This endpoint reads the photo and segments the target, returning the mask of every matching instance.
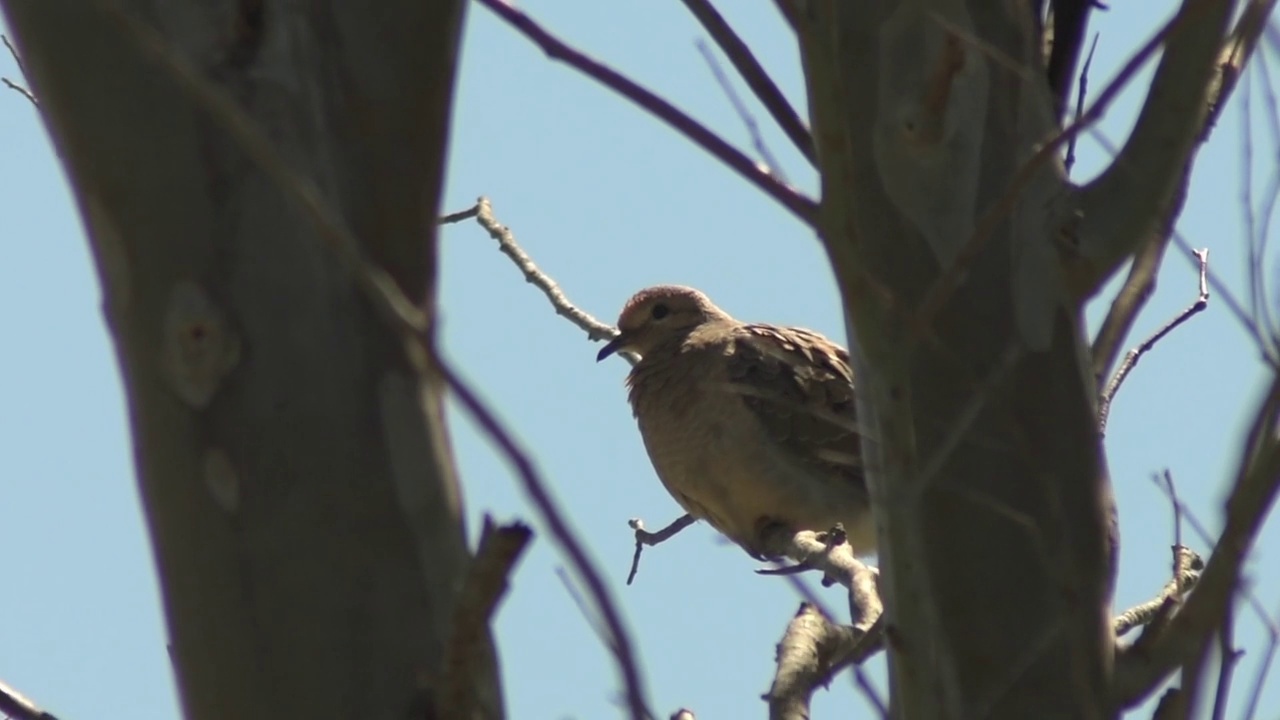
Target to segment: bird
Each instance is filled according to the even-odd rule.
[[[714,304],[705,294],[689,286],[659,285],[640,290],[626,302],[618,320],[618,334],[598,352],[597,362],[623,350],[641,356],[626,379],[629,401],[652,466],[667,491],[688,514],[704,521],[756,559],[778,559],[769,549],[768,534],[780,526],[790,531],[828,531],[840,524],[855,555],[874,553],[875,537],[857,427],[854,382],[848,351],[817,332],[801,328],[739,322]]]

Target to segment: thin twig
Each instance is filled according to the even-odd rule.
[[[1193,303],[1136,347],[1130,350],[1125,359],[1107,385],[1099,401],[1098,419],[1099,433],[1105,435],[1106,427],[1111,405],[1122,384],[1144,354],[1150,350],[1163,338],[1186,321],[1206,308],[1210,297],[1207,278],[1208,258],[1208,249],[1193,251],[1200,265],[1199,282],[1199,295]]]
[[[494,216],[490,199],[481,196],[472,208],[445,216],[440,222],[452,222],[469,217],[475,217],[479,225],[496,241],[501,252],[509,257],[524,276],[526,281],[541,290],[551,304],[556,313],[567,319],[585,332],[591,341],[607,341],[617,336],[618,332],[613,326],[600,321],[571,302],[553,279],[539,268],[517,242],[510,228],[500,223]],[[633,364],[637,361],[636,356],[630,353],[621,353]]]
[[[1096,32],[1087,55],[1080,72],[1074,122],[1079,122],[1083,114],[1085,101],[1087,96],[1088,78],[1091,65],[1096,49],[1099,36]],[[1065,174],[1069,176],[1076,160],[1075,152],[1078,136],[1071,138],[1067,146],[1064,162]]]
[[[445,718],[472,718],[477,707],[474,685],[482,660],[479,651],[498,603],[508,588],[508,577],[534,535],[529,527],[519,522],[497,527],[486,514],[479,544],[458,597],[449,642],[445,654],[443,691],[437,695],[437,716]]]
[[[712,4],[709,0],[682,0],[684,4],[703,26],[783,132],[792,142],[800,153],[816,168],[817,163],[811,134],[795,110],[751,51]],[[778,165],[770,163],[776,170]]]
[[[562,61],[613,90],[663,121],[788,209],[799,219],[812,228],[817,228],[817,203],[762,169],[753,161],[703,125],[655,94],[614,70],[576,50],[551,34],[529,16],[503,0],[476,0],[545,51],[550,58]]]
[[[29,83],[29,76],[27,75],[25,66],[19,54],[7,35],[0,34],[0,39],[13,58],[20,74],[25,82]],[[38,100],[32,92],[25,86],[16,82],[6,76],[0,78],[0,82],[27,98],[38,110],[39,104]]]
[[[739,118],[745,125],[753,147],[770,173],[784,183],[789,182],[780,164],[769,149],[762,136],[759,126],[754,117],[733,88],[732,84],[721,68],[717,59],[707,43],[699,39],[694,43],[710,69],[715,80],[729,100]]]
[[[596,615],[592,613],[586,600],[573,582],[566,569],[558,565],[555,569],[555,574],[584,620],[600,642],[607,647],[611,647],[611,641],[607,630]]]
[[[613,653],[622,675],[627,704],[632,720],[646,720],[652,715],[647,708],[646,696],[633,644],[612,596],[600,572],[587,554],[583,544],[570,528],[528,455],[509,434],[491,410],[453,371],[446,361],[437,354],[432,355],[433,364],[462,406],[499,448],[514,468],[524,490],[531,500],[555,542],[565,554],[591,596],[609,636],[608,646]]]
[[[638,572],[638,567],[644,546],[655,546],[669,539],[696,522],[696,518],[686,513],[658,531],[650,532],[645,529],[643,521],[639,518],[632,518],[628,523],[635,533],[635,549],[631,567],[625,584],[631,585]]]
[[[1070,91],[1070,80],[1077,61],[1091,10],[1095,5],[1102,6],[1095,0],[1053,0],[1052,29],[1045,32],[1052,32],[1053,43],[1047,64],[1047,80],[1053,95],[1055,117],[1060,117],[1065,113]]]
[[[55,716],[41,709],[33,702],[2,681],[0,681],[0,713],[14,720],[58,720]]]

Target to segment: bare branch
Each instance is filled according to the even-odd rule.
[[[776,671],[773,683],[765,698],[769,705],[769,720],[808,720],[811,695],[818,687],[826,683],[843,667],[850,664],[860,664],[882,646],[882,625],[878,622],[869,628],[834,624],[812,605],[804,602],[789,624],[778,646]],[[878,707],[881,717],[887,717],[887,709],[876,693],[868,692],[868,696]]]
[[[703,125],[655,94],[614,70],[590,58],[552,35],[527,15],[503,0],[477,0],[545,51],[550,58],[564,62],[608,87],[663,121],[781,204],[807,225],[816,228],[817,218],[817,202],[779,180]]]
[[[709,0],[682,0],[684,4],[703,26],[781,129],[810,164],[817,167],[812,137],[808,129],[769,75],[756,59],[750,49],[723,18]]]
[[[633,644],[613,598],[600,572],[587,554],[583,544],[572,531],[528,455],[514,440],[487,406],[437,353],[432,355],[432,363],[465,409],[500,449],[514,468],[523,488],[549,530],[554,541],[565,554],[589,593],[608,633],[608,646],[614,655],[622,677],[628,707],[632,720],[647,720],[652,715],[647,708],[646,696]]]
[[[1208,110],[1200,132],[1199,144],[1193,148],[1182,168],[1180,182],[1155,229],[1143,242],[1134,259],[1125,283],[1116,295],[1092,345],[1093,369],[1099,384],[1114,363],[1136,318],[1154,290],[1156,277],[1170,239],[1179,239],[1174,227],[1184,205],[1195,153],[1208,138],[1219,114],[1224,108],[1252,54],[1264,26],[1266,17],[1274,8],[1275,0],[1251,0],[1219,56],[1218,75],[1206,101]],[[1255,324],[1244,315],[1232,297],[1219,288],[1220,294],[1230,310],[1244,323],[1255,339],[1262,343],[1262,336]],[[1132,167],[1128,170],[1136,181],[1143,182],[1137,169]],[[1113,164],[1113,168],[1119,173],[1120,167]]]
[[[1118,638],[1139,627],[1148,626],[1179,603],[1184,596],[1194,588],[1204,567],[1204,561],[1193,551],[1183,546],[1173,546],[1173,553],[1175,566],[1175,575],[1154,599],[1130,608],[1113,619],[1113,630]]]
[[[1205,652],[1210,638],[1221,625],[1223,614],[1238,588],[1240,568],[1280,490],[1280,375],[1276,375],[1258,413],[1245,445],[1240,469],[1226,505],[1226,524],[1196,588],[1170,622],[1136,653],[1134,648],[1118,653],[1113,682],[1113,698],[1117,707],[1129,707],[1145,698],[1175,668],[1193,661]]]
[[[1193,251],[1200,265],[1199,284],[1199,295],[1193,303],[1136,347],[1130,350],[1121,366],[1110,380],[1101,396],[1099,404],[1099,432],[1105,435],[1106,426],[1112,402],[1125,380],[1142,356],[1151,349],[1163,338],[1186,321],[1206,308],[1210,297],[1207,278],[1208,256],[1208,249]]]
[[[443,690],[438,696],[438,717],[472,717],[477,706],[472,694],[473,678],[484,660],[476,653],[486,645],[482,642],[498,603],[507,590],[509,575],[534,535],[529,527],[520,523],[498,526],[486,514],[480,541],[464,584],[458,596],[448,649],[445,656]]]
[[[571,303],[553,280],[547,275],[539,270],[532,260],[518,245],[511,230],[497,221],[487,198],[481,198],[478,202],[477,222],[499,243],[499,249],[512,260],[525,276],[526,281],[540,289],[548,299],[557,313],[565,317],[587,333],[591,341],[610,340],[618,334],[615,328],[599,321]]]
[[[0,713],[14,720],[58,720],[55,716],[41,709],[33,702],[0,680]]]
[[[629,525],[635,531],[635,550],[631,567],[626,584],[631,585],[638,572],[638,567],[642,552],[644,546],[653,546],[664,542],[696,522],[696,518],[686,513],[675,520],[657,532],[650,532],[645,529],[643,521],[639,518],[634,518],[629,521]]]
[[[8,77],[0,77],[0,81],[6,86],[24,96],[38,109],[39,107],[39,102],[32,92],[25,86],[14,81]],[[0,34],[0,39],[13,58],[18,68],[19,74],[29,83],[24,64],[16,49],[11,42],[7,35]]]
[[[851,618],[856,625],[867,628],[877,621],[884,612],[878,591],[878,570],[861,562],[855,557],[849,544],[844,541],[842,529],[819,533],[804,531],[792,534],[786,528],[780,528],[766,534],[764,548],[767,555],[790,558],[798,564],[794,569],[782,569],[783,573],[799,570],[817,570],[823,573],[825,585],[837,581],[848,589]],[[764,570],[760,574],[781,574],[777,571]]]
[[[1183,0],[1134,130],[1108,169],[1083,189],[1080,197],[1079,258],[1071,272],[1073,289],[1078,297],[1090,297],[1132,253],[1146,243],[1167,243],[1167,236],[1181,210],[1196,151],[1208,134],[1234,88],[1245,63],[1249,59],[1275,0],[1250,0],[1234,30],[1222,43],[1234,3],[1217,0]],[[1116,322],[1103,323],[1110,339],[1094,352],[1097,376],[1104,377],[1132,321],[1133,308],[1120,308]],[[1133,282],[1139,288],[1153,282],[1153,276],[1131,275],[1125,289]],[[1124,294],[1140,307],[1144,291],[1129,292]],[[1105,347],[1111,354],[1095,352]]]

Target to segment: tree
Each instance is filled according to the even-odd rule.
[[[431,220],[437,196],[458,9],[448,18],[390,16],[295,19],[307,55],[283,52],[276,10],[249,3],[224,16],[197,17],[178,7],[144,25],[127,11],[89,4],[78,13],[12,0],[6,4],[49,124],[76,184],[112,303],[109,309],[130,388],[142,483],[161,564],[185,700],[192,715],[264,706],[255,690],[279,690],[277,713],[316,712],[355,697],[368,714],[419,689],[414,671],[443,667],[455,594],[467,573],[447,454],[439,428],[440,381],[423,331],[433,314]],[[1214,64],[1227,33],[1230,5],[1189,0],[1170,32],[1149,109],[1110,172],[1076,192],[1053,160],[1070,136],[1058,130],[1071,83],[1047,84],[1033,18],[987,15],[1011,10],[899,8],[882,18],[834,5],[786,6],[804,58],[823,200],[820,209],[757,170],[753,176],[821,235],[843,291],[859,362],[860,392],[877,482],[895,712],[911,718],[959,714],[1101,716],[1113,713],[1109,592],[1109,482],[1095,425],[1098,388],[1123,342],[1099,341],[1089,363],[1080,322],[1081,305],[1136,251],[1155,268],[1203,120],[1222,89]],[[385,571],[418,592],[393,592],[406,606],[381,618],[402,659],[371,642],[369,653],[392,664],[387,685],[369,684],[351,665],[294,628],[342,625],[341,621],[282,612],[331,582],[332,614],[361,603],[362,553],[399,559]],[[1234,586],[1239,557],[1215,554],[1203,584],[1165,636],[1188,644],[1162,654],[1155,675],[1196,659]],[[340,500],[349,527],[334,536],[322,502],[285,524],[270,506],[254,515],[240,484],[252,476]],[[240,562],[281,583],[262,586],[258,624],[248,624],[242,600],[209,601],[237,565],[198,529],[243,516],[239,537],[220,529],[224,552],[249,552]],[[1274,449],[1260,441],[1239,485],[1259,493],[1225,531],[1242,538],[1271,501]],[[260,638],[261,621],[281,654],[279,676],[190,639],[217,635],[228,652],[261,652],[234,637]],[[221,663],[244,669],[243,694],[204,683]],[[124,177],[139,141],[158,137],[172,144]],[[309,78],[298,98],[274,96],[264,78]],[[1253,4],[1240,33],[1251,49],[1270,5]],[[401,493],[430,467],[435,501]],[[276,316],[265,312],[282,283],[299,304]],[[83,83],[85,67],[113,67],[113,85]],[[443,533],[434,538],[371,531],[398,525]],[[289,653],[335,659],[317,673]],[[362,50],[362,41],[404,50],[403,55]],[[424,408],[406,402],[422,376]],[[316,386],[344,388],[350,395],[315,396]],[[204,485],[164,483],[164,477],[200,477]],[[424,589],[422,557],[439,583]],[[337,461],[370,457],[377,471]],[[350,68],[342,84],[330,84],[334,67]],[[360,145],[370,127],[386,144]],[[1117,313],[1122,331],[1139,303]],[[497,704],[491,676],[480,696]],[[316,467],[288,467],[303,452]],[[391,633],[425,619],[421,633]],[[405,521],[411,506],[434,515]],[[402,81],[434,67],[424,83]],[[1139,262],[1132,289],[1147,282]],[[422,315],[396,304],[402,294]]]

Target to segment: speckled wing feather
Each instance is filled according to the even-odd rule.
[[[760,324],[741,326],[727,360],[728,374],[732,389],[753,412],[767,433],[801,465],[811,467],[819,474],[858,481],[862,478],[852,372],[847,351],[813,331]]]

